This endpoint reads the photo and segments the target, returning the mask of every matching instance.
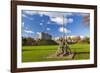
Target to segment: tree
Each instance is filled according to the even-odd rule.
[[[89,45],[90,41],[90,38],[89,37],[85,37],[85,38],[80,40],[79,43],[88,43]]]
[[[26,45],[27,41],[27,39],[23,37],[22,38],[22,45]]]
[[[34,39],[30,37],[26,38],[22,37],[22,45],[36,45],[36,41]]]
[[[40,39],[38,40],[37,41],[37,45],[57,45],[57,43],[53,40],[46,40]]]
[[[89,37],[85,37],[85,41],[86,43],[90,43],[90,38]]]

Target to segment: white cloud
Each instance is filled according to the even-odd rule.
[[[63,18],[61,17],[53,17],[52,16],[51,21],[58,23],[56,24],[59,24],[63,25]]]
[[[25,22],[22,22],[22,26],[23,28],[25,24],[23,23]]]
[[[23,17],[27,18],[27,15],[23,14],[22,13],[22,17]]]
[[[89,13],[80,13],[81,16],[89,16]]]
[[[33,15],[37,13],[37,11],[27,10],[25,10],[24,13],[29,15]]]
[[[70,23],[74,22],[73,21],[73,19],[71,18],[65,18],[66,16],[70,16],[74,14],[70,12],[71,13],[66,13],[60,12],[62,13],[52,12],[38,12],[36,13],[41,15],[39,16],[47,15],[45,16],[49,16],[51,21],[55,22],[60,25]],[[63,16],[64,16],[64,17],[63,18]]]
[[[39,14],[42,18],[43,15],[49,16],[51,21],[58,23],[57,24],[70,23],[74,20],[65,18],[66,16],[70,16],[74,14],[70,12],[66,13],[62,12],[59,13],[55,12],[48,12],[44,11],[46,12],[38,11],[34,11],[30,10],[29,12],[28,10],[23,12],[29,15]],[[25,17],[27,17],[24,13],[23,15]],[[64,22],[63,23],[63,18],[64,18]],[[28,18],[29,18],[30,17],[28,17]],[[64,16],[64,17],[63,17],[63,16]]]
[[[26,31],[28,28],[29,27],[25,27]]]
[[[60,25],[67,24],[68,23],[72,23],[73,22],[73,18],[69,18],[57,17],[51,17],[51,21],[55,22]]]
[[[50,21],[48,21],[47,24],[50,24]]]
[[[66,16],[73,15],[73,13],[66,13],[62,12],[60,13],[54,12],[36,12],[41,15],[45,15],[51,17],[59,17]]]
[[[69,18],[68,21],[68,23],[72,23],[73,22],[73,18]]]
[[[43,11],[44,12],[40,11],[36,11],[28,10],[23,12],[29,15],[40,14],[40,16],[47,15],[45,16],[53,17],[57,17],[66,16],[70,16],[74,14],[70,12],[66,13],[62,12],[59,13],[55,12]]]
[[[59,30],[59,32],[66,33],[70,33],[71,31],[66,28],[60,27]]]
[[[40,26],[44,25],[42,24],[44,23],[40,23]]]
[[[36,32],[36,34],[40,34],[40,32]]]
[[[34,19],[30,17],[25,14],[22,14],[22,17],[27,18],[30,20],[32,20]]]
[[[50,28],[46,28],[46,30],[49,30],[47,31],[52,30]]]
[[[37,11],[28,10],[23,12],[26,14],[31,15],[39,14],[41,17],[47,13],[45,12],[43,12]]]
[[[40,16],[41,18],[44,14],[38,12],[37,14],[41,15]]]
[[[30,34],[34,34],[34,32],[30,30],[25,30],[23,31]]]

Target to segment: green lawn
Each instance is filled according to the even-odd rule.
[[[23,46],[22,51],[22,62],[32,62],[47,61],[54,61],[65,60],[69,60],[66,58],[47,58],[48,56],[53,54],[57,51],[58,45],[48,45],[46,46]],[[77,53],[74,58],[74,60],[80,60],[89,59],[89,51],[90,53],[89,46],[90,48],[89,44],[72,44],[74,45],[69,45],[72,51]]]

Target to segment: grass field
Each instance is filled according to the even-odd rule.
[[[23,46],[22,51],[22,62],[32,62],[47,61],[58,61],[63,60],[67,60],[69,59],[62,57],[64,58],[47,58],[48,56],[53,54],[57,51],[58,45],[48,45],[46,46]],[[69,45],[72,51],[76,53],[76,54],[73,60],[82,60],[89,59],[90,55],[89,57],[90,53],[89,55],[90,51],[89,47],[90,48],[89,44],[72,44],[74,45]]]

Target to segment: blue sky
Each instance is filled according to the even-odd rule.
[[[72,35],[75,36],[89,36],[90,31],[89,29],[90,23],[89,25],[90,20],[89,16],[90,17],[88,13],[83,13],[67,12],[53,12],[47,11],[49,12],[44,11],[40,11],[26,10],[22,10],[21,16],[22,18],[22,36],[25,37],[30,37],[35,38],[37,33],[40,32],[45,32],[50,34],[54,37],[61,37],[63,33],[64,30],[65,35],[72,36]],[[62,27],[64,24],[64,28]]]

